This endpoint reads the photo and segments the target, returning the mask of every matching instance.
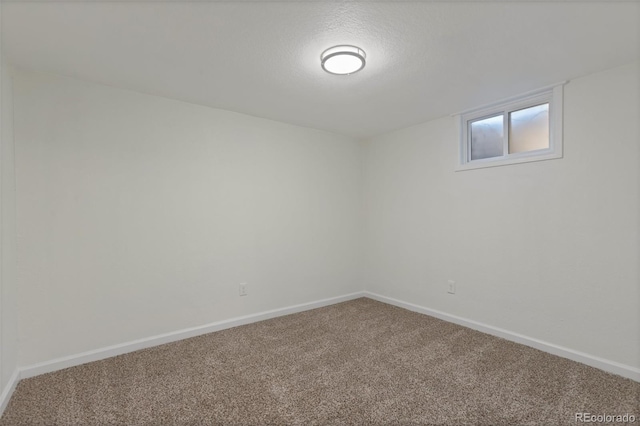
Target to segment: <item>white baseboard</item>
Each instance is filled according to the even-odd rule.
[[[0,417],[4,411],[18,383],[22,379],[56,371],[67,368],[135,351],[206,334],[273,318],[301,312],[364,297],[365,292],[357,292],[349,294],[291,306],[233,318],[200,326],[185,329],[106,347],[64,357],[16,369],[9,382],[0,395]]]
[[[256,322],[309,310],[359,298],[364,296],[364,292],[357,292],[345,295],[262,312],[203,325],[154,336],[64,357],[24,367],[19,369],[19,378],[22,379],[63,369],[151,347],[181,340]]]
[[[0,416],[1,416],[9,402],[10,398],[14,391],[20,378],[19,370],[16,369],[10,378],[7,384],[0,395]]]
[[[0,416],[3,413],[20,379],[27,378],[143,349],[159,345],[273,318],[305,311],[364,297],[434,317],[531,347],[640,382],[640,369],[601,358],[492,326],[471,320],[366,291],[345,295],[239,317],[159,335],[72,355],[24,367],[18,368],[14,373],[0,395]]]
[[[442,312],[374,293],[366,291],[364,293],[365,297],[412,311],[428,315],[449,322],[457,324],[488,334],[531,347],[555,355],[575,361],[636,381],[640,381],[640,369],[630,366],[557,345],[517,333],[464,318]]]

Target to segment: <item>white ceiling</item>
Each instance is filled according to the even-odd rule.
[[[251,2],[24,2],[2,3],[2,37],[4,53],[15,66],[61,74],[110,85],[357,137],[367,137],[436,118],[553,83],[628,63],[640,58],[640,2],[328,2],[324,1],[288,2],[255,1]],[[349,76],[335,76],[323,72],[319,64],[321,51],[335,44],[354,44],[366,50],[367,64],[362,72]]]

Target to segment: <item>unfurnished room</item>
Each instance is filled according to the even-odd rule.
[[[0,2],[0,426],[45,425],[490,425],[638,424],[640,413],[640,1],[186,1],[18,0]]]

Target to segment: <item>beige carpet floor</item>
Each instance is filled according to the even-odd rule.
[[[640,418],[640,383],[479,332],[368,299],[361,299],[209,334],[47,374],[21,381],[0,421],[0,425],[360,425],[540,425],[575,424],[575,413],[612,414],[630,413]]]

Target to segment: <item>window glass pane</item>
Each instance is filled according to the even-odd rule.
[[[471,156],[471,160],[502,156],[503,152],[504,122],[504,116],[501,114],[499,115],[470,122],[471,141],[470,146]]]
[[[549,148],[549,103],[535,106],[511,112],[509,115],[509,153],[518,153]]]

